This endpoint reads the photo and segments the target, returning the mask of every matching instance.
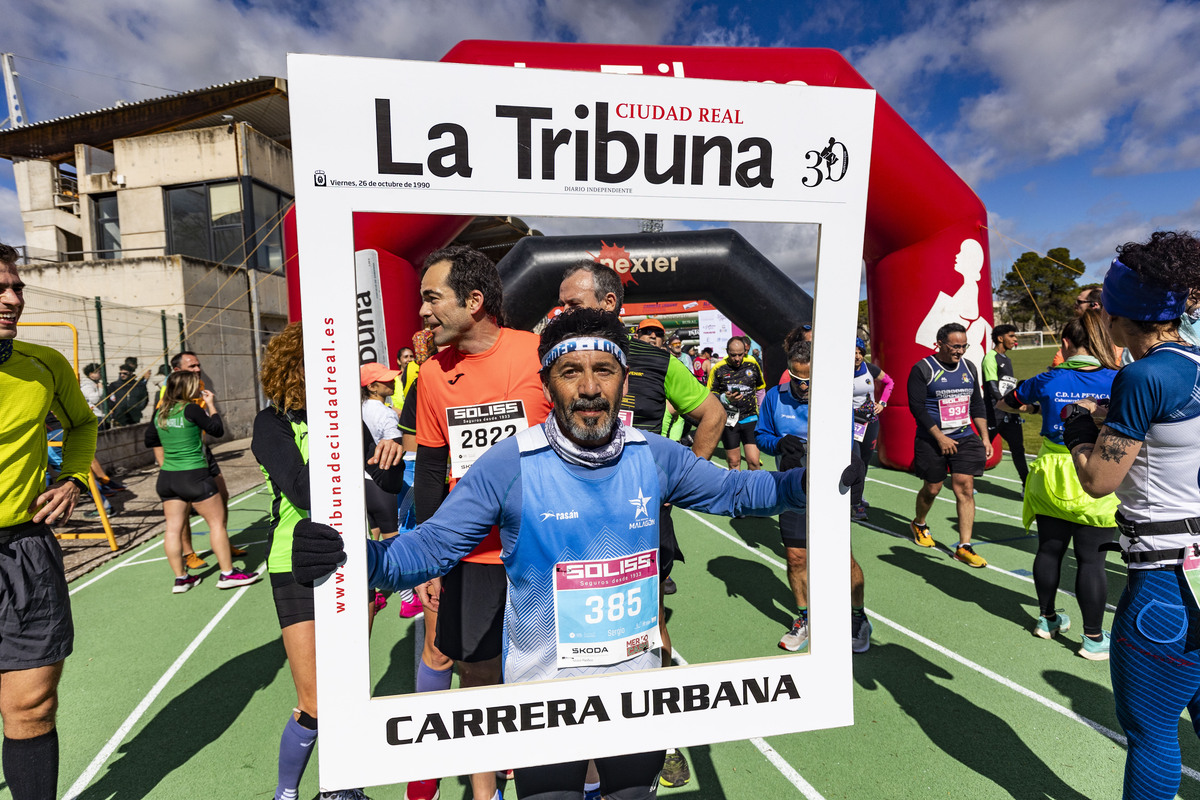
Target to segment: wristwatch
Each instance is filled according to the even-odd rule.
[[[68,477],[64,481],[72,483],[82,492],[91,492],[88,484],[75,477]]]

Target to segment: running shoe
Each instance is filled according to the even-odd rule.
[[[346,789],[328,792],[322,792],[317,795],[318,800],[371,800],[361,789],[355,789]]]
[[[411,599],[402,599],[399,610],[399,616],[404,619],[416,617],[423,612],[423,605],[419,597],[413,592]]]
[[[673,579],[668,576],[662,583],[662,590],[664,595],[674,595],[677,591],[677,586]]]
[[[100,483],[98,489],[102,496],[107,497],[112,497],[118,494],[121,491],[113,487],[109,484]]]
[[[1037,624],[1034,630],[1034,634],[1039,637],[1048,640],[1052,639],[1056,634],[1064,632],[1070,629],[1071,623],[1069,617],[1064,613],[1058,612],[1054,621],[1050,621],[1044,616],[1039,616]]]
[[[664,786],[670,788],[677,788],[686,785],[690,780],[690,769],[686,759],[680,751],[676,750],[666,755],[663,768],[660,774],[660,783]]]
[[[114,478],[110,477],[107,482],[100,481],[103,485],[117,491],[123,491],[127,490],[126,485]]]
[[[226,589],[253,584],[262,579],[260,573],[248,573],[236,569],[228,573],[221,573],[216,584],[218,589]]]
[[[924,524],[919,525],[914,521],[910,521],[910,530],[914,541],[918,546],[927,547],[934,547],[935,543],[928,526]]]
[[[172,590],[173,593],[185,593],[201,582],[201,578],[196,576],[186,575],[185,576],[176,578]]]
[[[602,800],[602,796],[599,788],[595,788],[597,789],[591,790],[585,789],[584,800]]]
[[[957,545],[954,555],[955,559],[973,568],[982,568],[987,566],[987,561],[976,553],[970,543]]]
[[[1100,641],[1096,641],[1085,635],[1083,637],[1083,645],[1077,654],[1086,659],[1096,661],[1108,660],[1110,652],[1110,635],[1108,631],[1102,631]]]
[[[230,552],[232,557],[244,557],[248,551],[242,548],[230,544]]]
[[[407,784],[405,795],[405,800],[438,800],[440,796],[439,779],[431,779],[429,780],[412,781]]]
[[[192,552],[185,555],[186,565],[188,569],[202,569],[207,567],[207,563],[203,558],[199,557],[197,553]]]
[[[851,508],[851,519],[854,521],[864,521],[868,519],[868,511],[866,505],[860,504]]]
[[[851,628],[852,638],[852,653],[862,653],[867,651],[870,646],[870,637],[873,629],[871,623],[865,614],[856,614],[852,612],[852,624]]]
[[[374,590],[373,604],[375,613],[377,613],[387,607],[387,599],[385,595],[378,590]]]
[[[798,617],[791,628],[781,639],[778,644],[779,647],[790,652],[795,652],[802,649],[806,646],[809,636],[809,628],[807,617]]]

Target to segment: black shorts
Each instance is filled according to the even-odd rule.
[[[757,418],[747,421],[739,421],[736,425],[723,428],[721,439],[723,447],[727,450],[736,450],[743,444],[751,446],[757,446],[756,435]]]
[[[659,570],[660,578],[664,580],[669,577],[675,561],[683,562],[685,559],[678,545],[673,522],[670,515],[674,506],[668,505],[663,505],[660,510],[659,525],[660,542],[659,549]]]
[[[806,513],[794,511],[782,511],[779,516],[779,526],[782,540],[785,547],[807,549]]]
[[[282,629],[297,623],[315,620],[314,589],[297,583],[292,574],[287,572],[270,573],[272,593],[281,630]]]
[[[665,759],[665,751],[659,751],[594,759],[604,797],[614,800],[644,800],[655,797],[659,778]],[[571,800],[580,796],[588,764],[586,760],[570,762],[515,769],[514,775],[518,797],[537,797],[543,800]]]
[[[0,601],[0,670],[18,670],[38,668],[62,661],[72,652],[74,631],[61,548],[48,525],[31,522],[5,529],[0,535]]]
[[[503,622],[507,591],[507,579],[504,565],[459,562],[442,579],[443,590],[438,610],[435,645],[439,651],[452,660],[472,663],[486,661],[500,656],[502,651]]]
[[[394,534],[399,530],[398,517],[398,500],[397,495],[385,491],[370,479],[365,479],[364,499],[370,528],[379,528],[381,535]]]
[[[200,502],[218,494],[218,490],[215,480],[210,473],[208,467],[189,470],[173,471],[160,471],[156,486],[157,493],[162,500],[179,500],[190,503]]]
[[[205,457],[208,464],[208,473],[214,478],[221,476],[221,469],[210,447],[206,445],[204,447]]]
[[[948,469],[951,474],[982,476],[986,465],[986,453],[983,443],[976,435],[972,434],[961,439],[956,439],[957,453],[948,456],[943,455],[937,443],[920,437],[915,438],[913,459],[911,470],[913,474],[928,483],[941,483],[945,481]]]
[[[315,620],[315,610],[314,589],[296,582],[293,575],[287,571],[278,573],[269,573],[277,616],[281,629],[297,623]],[[368,589],[367,603],[374,599],[374,589]]]

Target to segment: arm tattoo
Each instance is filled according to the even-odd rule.
[[[1117,463],[1121,461],[1127,454],[1129,447],[1136,440],[1117,434],[1109,432],[1102,438],[1098,444],[1101,460]]]

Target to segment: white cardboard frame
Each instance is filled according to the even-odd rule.
[[[821,226],[817,261],[812,413],[819,420],[848,418],[852,386],[844,377],[855,334],[875,96],[874,91],[291,54],[288,60],[308,394],[313,519],[341,527],[348,563],[316,590],[318,681],[321,719],[320,784],[328,790],[843,726],[853,723],[851,654],[844,617],[848,580],[849,527],[847,501],[837,482],[846,458],[847,426],[814,426],[810,432],[810,477],[809,521],[819,520],[819,535],[810,538],[811,652],[624,674],[389,697],[371,697],[367,617],[358,601],[367,595],[361,485],[357,353],[355,337],[353,213],[357,211],[816,223]],[[595,180],[596,119],[601,102],[609,107],[609,129],[632,133],[644,155],[646,134],[657,134],[662,162],[676,134],[729,137],[735,166],[765,150],[759,144],[740,154],[737,145],[751,136],[767,140],[771,153],[771,186],[719,185],[716,157],[710,156],[701,184],[650,184],[639,169],[620,184]],[[433,124],[460,124],[467,137],[471,175],[379,174],[375,99],[390,99],[392,160],[422,162],[452,137],[427,137]],[[724,681],[752,700],[746,682],[765,683],[774,700],[671,713],[626,718],[622,713],[623,692],[639,702],[645,692],[699,696],[703,685],[713,699]],[[540,179],[540,127],[590,131],[588,181],[574,181],[574,141],[559,152],[555,180]],[[552,120],[532,120],[532,176],[518,178],[517,120],[496,117],[496,105],[551,108]],[[575,701],[578,715],[590,698],[602,704],[609,718],[541,729],[549,701]],[[464,720],[481,713],[485,734],[412,742],[429,714],[439,714],[452,735],[455,712]],[[528,730],[487,732],[488,709],[511,707]],[[623,102],[675,110],[675,120],[620,118]],[[623,146],[609,145],[610,170],[623,161]],[[832,141],[837,161],[830,166],[817,155]],[[347,478],[339,499],[332,490],[341,476]],[[588,118],[579,120],[575,108],[587,108]]]

